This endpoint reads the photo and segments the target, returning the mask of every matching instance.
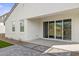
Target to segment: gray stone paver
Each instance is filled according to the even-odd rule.
[[[39,45],[35,44],[28,43],[21,46],[32,48],[33,48]]]
[[[49,47],[45,46],[42,46],[40,45],[33,48],[34,49],[38,50],[42,52],[46,51]]]
[[[49,48],[51,47],[40,45],[31,43],[27,43],[29,44],[21,45],[27,48],[31,48],[38,51],[43,52]]]
[[[15,45],[7,48],[1,49],[0,50],[0,56],[38,56],[42,53],[37,51],[36,51],[29,48],[22,47],[22,46]]]
[[[43,52],[49,48],[50,47],[42,46],[35,44],[27,43],[29,44],[23,45],[15,45],[4,48],[1,48],[0,51],[0,56],[47,56],[48,55],[49,57],[49,54],[42,54]]]

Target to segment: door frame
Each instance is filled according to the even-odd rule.
[[[62,22],[62,39],[57,39],[56,36],[56,21],[60,21],[59,20],[55,20],[54,23],[54,32],[55,30],[54,35],[55,37],[54,38],[50,38],[49,35],[49,22],[51,21],[43,21],[43,23],[46,22],[48,22],[48,38],[44,38],[44,37],[43,35],[43,39],[52,40],[65,41],[70,41],[71,43],[72,39],[72,19],[71,22],[71,39],[69,40],[64,40],[63,35],[63,30],[64,32],[63,27],[63,20],[67,20],[65,19],[63,19]],[[43,30],[43,34],[44,36],[44,32]],[[43,26],[43,28],[44,28],[44,27]]]

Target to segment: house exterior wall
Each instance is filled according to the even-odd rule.
[[[55,6],[51,7],[53,6],[50,6],[54,4],[44,4],[45,5],[41,4],[19,4],[12,13],[9,17],[5,23],[6,31],[6,32],[5,36],[9,38],[12,38],[18,40],[22,39],[23,41],[27,41],[39,38],[43,38],[43,22],[46,21],[59,20],[63,19],[61,20],[66,19],[70,18],[69,19],[71,18],[72,20],[72,41],[74,41],[79,42],[78,37],[79,39],[78,33],[79,35],[79,29],[78,24],[79,26],[78,20],[79,22],[78,18],[79,20],[79,16],[76,14],[72,15],[74,14],[63,14],[65,15],[61,14],[50,17],[47,17],[43,19],[34,19],[36,20],[32,19],[34,20],[29,20],[28,18],[41,15],[45,14],[49,14],[50,13],[55,12],[55,10],[57,10],[58,11],[66,9],[64,8],[68,9],[72,6],[75,6],[73,8],[79,7],[78,6],[79,4],[73,4],[69,5],[71,4],[66,5],[66,7],[63,6],[57,9],[55,9],[53,11],[53,7]],[[24,32],[20,32],[20,26],[19,22],[20,20],[24,20]],[[12,32],[12,22],[14,21],[16,26],[15,27],[15,32]],[[61,3],[60,6],[62,5]],[[58,9],[60,9],[60,10],[58,10]]]
[[[4,23],[0,23],[0,34],[3,33],[5,33],[5,27]]]

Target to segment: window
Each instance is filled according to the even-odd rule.
[[[62,20],[58,20],[60,21],[56,21],[56,38],[58,39],[62,39]]]
[[[20,32],[24,32],[24,20],[20,20]]]
[[[15,22],[12,22],[12,32],[15,32]]]
[[[71,40],[71,19],[66,19],[68,20],[64,20],[63,23],[63,33],[64,31],[63,35],[63,39],[66,40]]]
[[[50,21],[49,24],[49,38],[54,38],[54,21]]]
[[[48,38],[48,22],[44,22],[43,25],[43,36],[44,38]]]

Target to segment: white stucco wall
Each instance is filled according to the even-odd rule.
[[[17,40],[21,39],[25,41],[39,38],[43,38],[43,21],[53,20],[66,19],[71,18],[72,20],[72,41],[77,41],[78,43],[79,39],[78,41],[79,35],[78,37],[79,33],[79,29],[78,24],[79,26],[78,20],[79,22],[78,18],[79,20],[79,16],[75,14],[76,15],[68,14],[64,15],[66,14],[62,15],[63,14],[56,15],[51,17],[53,18],[46,18],[42,20],[38,19],[34,20],[35,19],[31,20],[26,19],[32,17],[33,17],[45,14],[47,14],[62,10],[75,8],[79,6],[79,4],[19,4],[12,13],[5,23],[6,31],[6,32],[5,36],[11,38],[17,39]],[[24,31],[25,32],[20,32],[20,28],[19,21],[20,20],[23,19],[24,21],[24,28],[25,26]],[[12,32],[12,25],[11,25],[13,21],[15,21],[16,29],[15,27],[15,32]]]
[[[27,35],[28,39],[36,39],[42,37],[40,35],[41,31],[40,33],[41,27],[41,22],[42,24],[41,20],[28,20],[28,21],[27,25],[28,23],[27,27],[28,26],[27,30],[28,34],[27,33],[28,37]]]

